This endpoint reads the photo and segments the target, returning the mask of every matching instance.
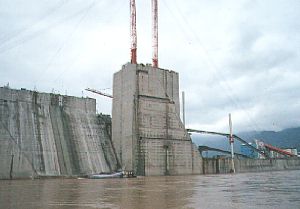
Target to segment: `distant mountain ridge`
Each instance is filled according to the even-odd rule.
[[[274,131],[264,131],[258,132],[244,133],[240,133],[239,136],[240,136],[248,141],[250,141],[253,139],[260,139],[265,142],[281,148],[297,148],[300,152],[300,127],[296,127],[298,128],[291,128],[285,129],[281,131],[276,132]]]
[[[298,152],[300,151],[300,127],[295,127],[297,128],[291,128],[285,129],[281,131],[275,132],[277,131],[262,131],[258,132],[254,131],[237,133],[238,136],[251,143],[254,139],[258,139],[264,141],[264,142],[280,148],[297,148]],[[196,135],[192,134],[192,140],[198,145],[204,145],[222,149],[227,150],[229,149],[229,145],[228,141],[225,137],[215,136],[200,135]],[[238,149],[239,151],[240,143],[235,143],[235,147],[237,151]]]

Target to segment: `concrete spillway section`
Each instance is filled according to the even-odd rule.
[[[200,154],[187,133],[183,124],[180,119],[179,84],[178,73],[172,71],[156,68],[150,66],[138,65],[128,63],[118,72],[114,74],[113,89],[112,135],[117,155],[124,170],[133,171],[139,175],[170,175],[193,174],[200,174],[202,167]]]
[[[103,172],[110,172],[116,169],[116,159],[113,151],[108,129],[109,125],[105,117],[101,116],[96,117],[96,100],[88,98],[81,98],[23,90],[14,90],[6,88],[0,88],[0,179],[19,178],[23,178],[33,176],[67,176],[82,175]]]

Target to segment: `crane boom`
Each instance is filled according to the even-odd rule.
[[[187,129],[187,132],[191,133],[193,132],[203,134],[222,135],[221,136],[231,137],[230,136],[230,134],[217,132],[207,131],[192,129]],[[251,145],[247,142],[241,138],[234,134],[233,133],[232,137],[245,144],[245,146],[247,146],[252,149],[259,153],[267,158],[269,158],[269,156],[265,155],[267,154],[263,152],[255,147]]]
[[[106,97],[113,98],[113,96],[109,94],[101,92],[101,91],[94,89],[87,88],[84,90],[88,91],[101,95]]]
[[[271,150],[280,154],[292,157],[295,156],[297,156],[289,152],[273,146],[269,144],[265,144],[264,142],[264,146],[270,150]]]

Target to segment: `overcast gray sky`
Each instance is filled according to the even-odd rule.
[[[232,112],[234,131],[261,130],[279,130],[300,125],[300,0],[159,0],[159,63],[160,67],[179,72],[181,91],[186,91],[186,119],[188,127],[207,130],[222,131],[228,130],[228,113]],[[87,96],[97,98],[97,111],[110,114],[112,100],[83,91],[88,86],[111,94],[113,73],[119,70],[130,59],[129,16],[129,0],[0,0],[0,86],[10,84],[11,88],[21,88],[79,96]],[[136,0],[137,7],[138,41],[138,63],[151,63],[151,0]]]

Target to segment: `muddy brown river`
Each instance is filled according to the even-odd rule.
[[[54,179],[32,180],[4,180],[0,181],[0,209],[16,209],[20,208],[24,209],[49,208],[82,208],[86,209],[91,208],[136,209],[188,208],[211,209],[258,209],[300,209],[300,171],[282,171],[280,172],[252,173],[229,175],[183,176],[153,177],[142,177],[131,179],[100,179],[96,180],[88,179]]]

